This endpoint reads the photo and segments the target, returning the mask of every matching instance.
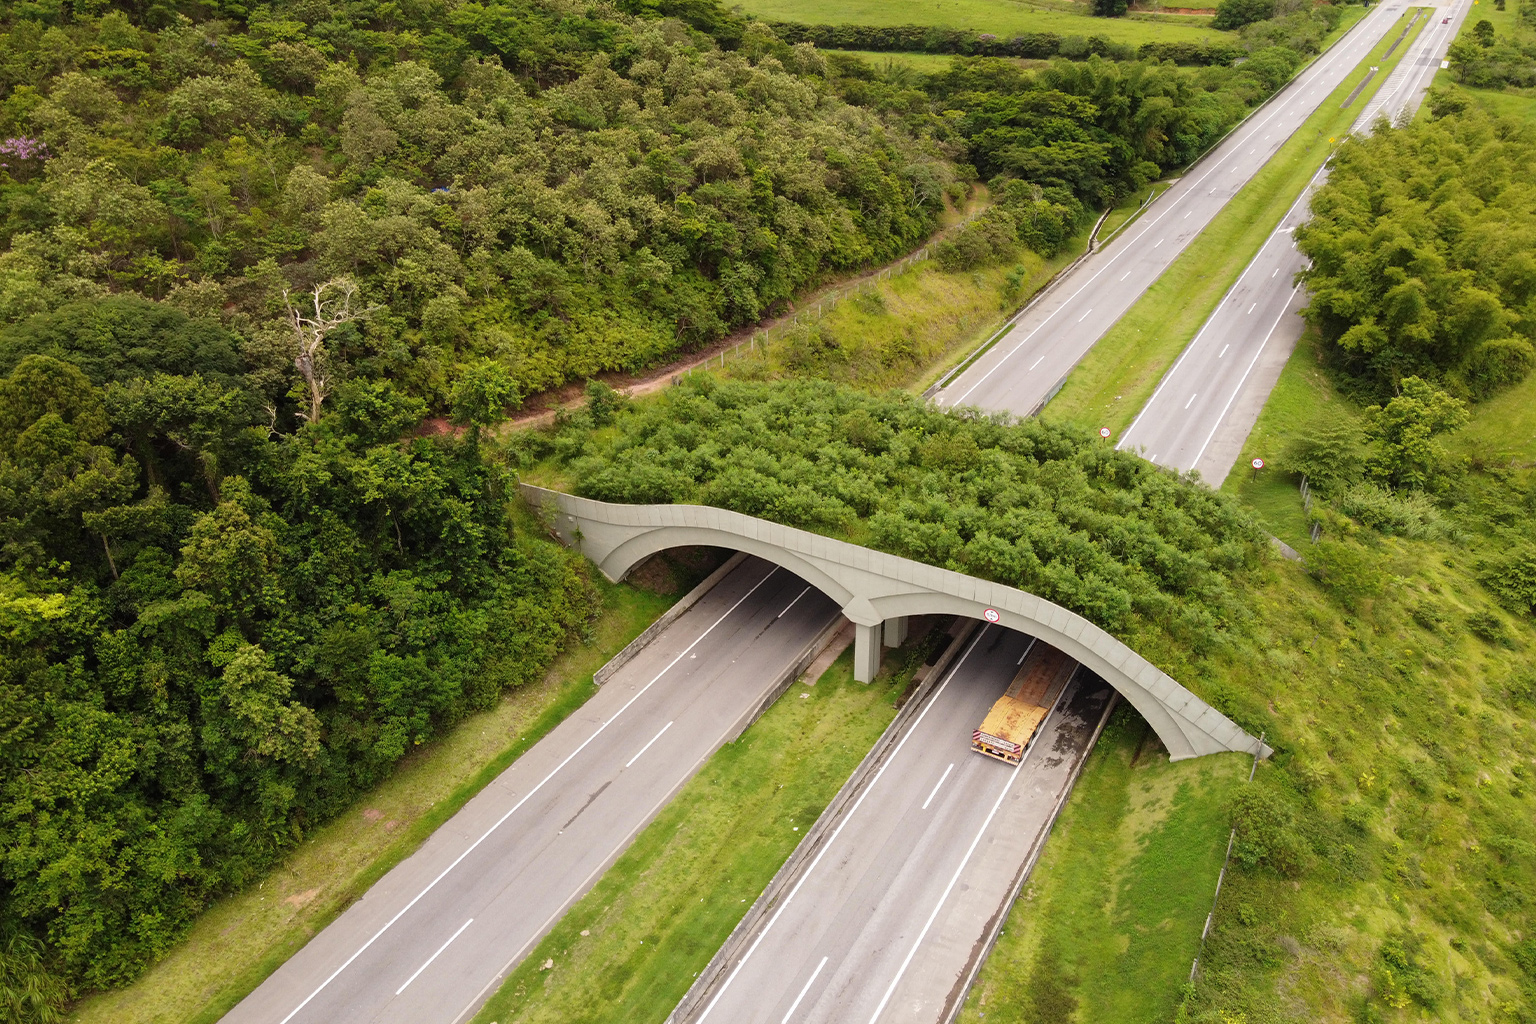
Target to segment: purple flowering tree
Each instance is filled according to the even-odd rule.
[[[39,168],[49,157],[46,143],[39,139],[23,136],[18,136],[0,140],[0,168],[10,173],[12,177],[22,177]]]

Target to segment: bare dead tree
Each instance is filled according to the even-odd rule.
[[[357,295],[357,286],[349,277],[338,277],[316,285],[301,305],[295,305],[285,288],[284,297],[295,339],[295,366],[309,390],[309,412],[298,414],[312,423],[319,423],[323,402],[329,394],[329,378],[325,362],[325,342],[328,335],[342,324],[367,317],[376,307],[358,308],[354,305]]]

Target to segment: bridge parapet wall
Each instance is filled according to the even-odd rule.
[[[878,665],[883,623],[921,614],[952,614],[981,620],[992,609],[999,624],[1036,637],[1060,649],[1106,680],[1146,718],[1175,760],[1228,750],[1269,756],[1271,750],[1106,631],[1080,616],[1035,594],[728,510],[696,505],[632,505],[607,503],[524,484],[524,497],[543,510],[563,541],[591,559],[609,580],[618,581],[643,560],[656,552],[679,546],[707,545],[749,552],[788,569],[836,600],[856,627],[855,677],[867,682]]]

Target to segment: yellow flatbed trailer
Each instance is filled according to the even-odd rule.
[[[1025,749],[1077,667],[1077,663],[1061,651],[1037,641],[1032,647],[1003,695],[994,704],[979,728],[973,732],[973,751],[1013,764],[1020,764]]]
[[[1005,695],[995,703],[979,728],[973,734],[973,750],[1015,765],[1020,762],[1027,743],[1048,713],[1047,709]]]

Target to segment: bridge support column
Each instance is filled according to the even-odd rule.
[[[884,646],[892,648],[898,647],[906,640],[908,629],[908,620],[906,616],[900,616],[885,620],[882,629]]]
[[[880,624],[868,625],[856,623],[854,659],[854,679],[859,682],[868,683],[874,679],[879,670],[882,652]]]

